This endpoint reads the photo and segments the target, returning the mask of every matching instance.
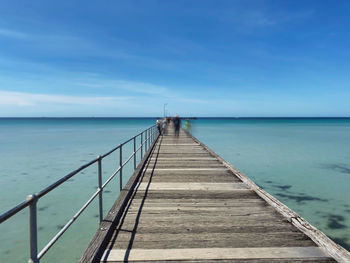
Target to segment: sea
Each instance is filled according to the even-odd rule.
[[[191,133],[247,176],[263,189],[284,203],[313,225],[322,231],[337,243],[350,251],[350,118],[198,118],[191,121]],[[23,201],[30,194],[36,193],[79,167],[112,149],[155,123],[156,118],[0,118],[0,214]],[[97,189],[97,165],[92,165],[46,195],[38,201],[38,245],[40,251],[74,215]],[[99,221],[97,198],[73,224],[44,256],[40,262],[77,262],[97,229]],[[0,225],[0,263],[26,262],[29,257],[29,245],[28,207]],[[105,188],[103,210],[105,215],[119,194],[119,178],[117,177]],[[102,161],[103,181],[107,180],[119,166],[119,155],[116,151]],[[127,182],[133,171],[133,163],[129,162],[123,171],[123,185]],[[125,145],[124,161],[132,152],[133,144]],[[137,154],[137,162],[141,158]]]

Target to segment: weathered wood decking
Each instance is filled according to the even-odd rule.
[[[168,134],[160,137],[154,146],[145,165],[139,167],[138,176],[135,174],[124,190],[124,203],[119,199],[102,226],[82,258],[80,262],[163,262],[167,261],[178,262],[308,262],[337,262],[333,257],[342,262],[348,262],[347,252],[339,247],[293,212],[260,189],[240,173],[205,146],[182,130],[179,138],[175,138],[171,129]],[[124,207],[124,211],[117,216],[119,209]],[[117,217],[117,225],[110,224]],[[106,228],[112,228],[108,234]]]

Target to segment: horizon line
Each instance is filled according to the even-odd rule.
[[[146,119],[153,118],[165,118],[162,116],[142,116],[144,117],[138,116],[97,116],[99,117],[93,116],[39,116],[11,116],[1,117],[0,115],[0,119],[63,119],[63,118],[67,119],[71,118],[72,119],[76,118],[85,119],[89,119],[93,118],[97,119],[102,118],[111,118],[109,119],[117,118],[121,118],[125,119],[132,118]],[[298,118],[350,118],[350,116],[247,116],[243,117],[235,116],[213,116],[215,117],[209,116],[184,116],[180,118],[196,118],[200,119],[207,118],[205,119],[212,118],[217,118],[238,119],[261,118],[261,119],[272,118],[276,119],[287,118],[293,119]],[[165,116],[168,117],[175,117],[173,116]]]

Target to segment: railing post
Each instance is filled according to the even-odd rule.
[[[122,143],[120,146],[120,153],[119,155],[120,159],[119,157],[120,161],[120,192],[122,189],[122,174],[123,176],[122,172],[123,168],[122,164],[123,166],[122,159]]]
[[[136,170],[136,137],[133,138],[134,146],[133,144],[134,148],[134,170]]]
[[[141,152],[140,150],[141,154],[141,159],[142,161],[143,153],[143,131],[141,134]]]
[[[149,146],[149,133],[147,128],[146,133],[146,143],[145,152],[148,150]]]
[[[102,182],[102,160],[101,156],[98,156],[98,190],[100,191],[99,194],[99,219],[101,223],[103,219],[103,198],[102,193],[103,195]]]
[[[148,143],[150,149],[151,141],[151,130],[149,127],[148,131],[148,135],[149,145]]]
[[[38,197],[34,194],[32,195],[27,196],[27,201],[32,201],[29,207],[29,228],[30,248],[30,258],[27,263],[39,263],[39,260],[37,256],[38,255],[37,250],[37,203]]]

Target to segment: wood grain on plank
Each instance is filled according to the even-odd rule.
[[[277,258],[281,259],[286,258],[303,259],[314,258],[327,258],[327,257],[322,250],[316,247],[290,247],[286,248],[280,247],[272,247],[268,248],[199,248],[177,249],[133,249],[129,250],[117,249],[107,250],[102,259],[108,259],[101,262],[116,261],[123,261],[127,258],[130,261],[135,261],[146,260],[150,261],[155,260],[193,260],[204,259],[211,260],[234,259],[270,259]]]

